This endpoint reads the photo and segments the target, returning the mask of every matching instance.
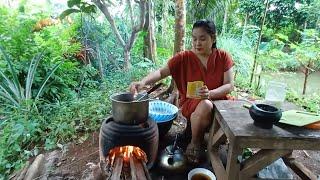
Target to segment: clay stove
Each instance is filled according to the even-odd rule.
[[[111,116],[104,120],[101,127],[100,132],[100,160],[105,160],[106,166],[111,168],[112,170],[111,174],[118,174],[114,176],[126,176],[124,171],[126,171],[133,176],[132,173],[139,173],[139,171],[148,171],[153,165],[156,159],[158,148],[158,140],[159,138],[157,124],[153,121],[149,119],[143,123],[134,125],[130,125],[122,124],[115,122]],[[149,172],[144,172],[147,174]],[[127,179],[131,179],[130,177]]]

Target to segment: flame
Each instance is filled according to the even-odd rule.
[[[119,147],[116,147],[110,150],[108,154],[107,158],[111,164],[113,164],[116,157],[122,157],[124,162],[128,162],[130,161],[130,157],[133,156],[138,159],[140,160],[144,160],[144,162],[147,162],[147,156],[145,152],[141,149],[139,147],[131,146],[123,146]]]

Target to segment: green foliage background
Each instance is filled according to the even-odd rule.
[[[28,5],[27,1],[22,1],[19,9],[10,9],[0,5],[0,44],[13,62],[13,66],[21,86],[25,87],[30,61],[41,52],[45,52],[35,72],[32,89],[32,95],[36,94],[48,72],[57,64],[62,63],[47,83],[39,100],[31,99],[23,102],[21,107],[15,107],[0,96],[0,179],[6,179],[10,173],[21,168],[28,159],[42,152],[56,148],[63,148],[69,141],[83,141],[88,137],[88,133],[98,130],[103,119],[110,115],[111,106],[109,98],[115,92],[126,91],[131,81],[140,79],[148,73],[164,65],[173,54],[175,18],[174,13],[174,1],[155,1],[155,14],[157,53],[157,59],[156,64],[143,56],[145,32],[139,33],[136,41],[131,51],[131,61],[132,67],[127,71],[123,71],[123,49],[119,46],[114,34],[105,18],[100,18],[101,12],[90,13],[95,7],[81,0],[83,8],[75,6],[77,14],[70,15],[74,21],[70,24],[65,22],[46,27],[38,32],[32,32],[34,25],[41,19],[48,18],[57,6],[49,7],[47,11],[33,11]],[[262,36],[262,42],[259,48],[258,61],[263,73],[279,72],[288,71],[295,73],[310,60],[313,64],[312,68],[316,71],[320,70],[319,49],[319,13],[314,7],[320,8],[320,1],[301,1],[303,8],[295,9],[292,4],[296,1],[289,0],[283,1],[274,0],[269,1],[280,8],[268,13]],[[254,86],[250,87],[248,78],[251,72],[261,16],[265,5],[259,1],[208,1],[197,4],[195,1],[187,1],[186,48],[191,49],[191,29],[194,21],[202,18],[215,19],[218,33],[218,48],[224,49],[231,54],[234,60],[235,83],[238,89],[232,95],[237,95],[242,92],[248,93],[251,97],[264,96],[265,84],[255,81]],[[288,89],[287,100],[294,102],[309,111],[320,112],[320,96],[316,93],[303,96],[294,89]],[[130,37],[129,25],[130,20],[127,11],[115,16],[115,21],[121,35],[126,38]],[[0,68],[9,79],[13,77],[3,56],[0,55]],[[229,12],[226,32],[222,35],[223,19],[225,9]],[[76,57],[83,52],[88,56],[85,61]],[[242,26],[247,13],[249,18],[246,26]],[[4,82],[4,78],[0,78],[0,83]],[[168,77],[166,84],[171,83]],[[168,6],[166,12],[164,6]],[[307,26],[303,25],[307,21]]]

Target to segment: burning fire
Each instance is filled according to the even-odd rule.
[[[134,157],[139,160],[143,160],[146,164],[147,160],[147,156],[145,152],[141,149],[139,147],[131,146],[123,146],[119,147],[116,147],[110,150],[107,157],[107,161],[113,164],[116,157],[122,157],[124,162],[125,162],[129,163],[130,159],[131,156],[135,156]]]

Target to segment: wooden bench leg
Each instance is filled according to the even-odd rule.
[[[227,179],[227,174],[219,155],[218,151],[219,149],[219,145],[226,141],[226,136],[221,127],[216,117],[214,117],[212,125],[210,129],[209,136],[208,147],[207,145],[208,153],[210,158],[211,164],[217,178],[218,179],[223,179],[223,180]]]
[[[230,180],[238,180],[239,178],[240,165],[237,158],[240,153],[241,153],[240,150],[242,150],[238,147],[237,142],[233,141],[234,142],[230,142],[228,150],[227,163],[226,169],[227,175],[227,179]]]
[[[291,152],[290,150],[277,150],[265,149],[261,149],[255,154],[241,163],[242,167],[241,166],[240,179],[247,179],[254,176],[256,174],[262,169],[268,165],[275,161],[281,157]]]
[[[292,157],[292,153],[290,153],[290,154],[284,157],[283,156],[284,163],[294,171],[300,178],[304,179],[317,180],[317,176],[313,173],[301,163],[297,162],[293,156]]]
[[[218,179],[224,179],[222,180],[226,179],[226,171],[221,160],[219,156],[218,150],[210,149],[208,149],[210,159],[212,167],[214,171],[217,178]]]
[[[209,140],[208,147],[207,147],[211,163],[214,171],[217,177],[217,179],[226,179],[226,171],[220,158],[219,155],[218,151],[220,143],[225,141],[226,137],[224,133],[220,127],[213,136],[213,132],[211,131],[210,135],[211,135]]]

